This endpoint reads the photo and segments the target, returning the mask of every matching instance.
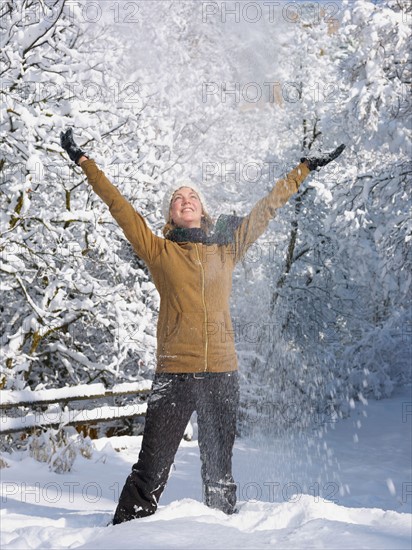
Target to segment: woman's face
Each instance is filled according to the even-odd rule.
[[[175,191],[172,197],[170,209],[171,218],[177,226],[186,228],[201,227],[202,205],[197,193],[189,187],[182,187]]]

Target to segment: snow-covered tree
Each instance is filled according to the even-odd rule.
[[[362,393],[379,397],[389,395],[395,384],[410,379],[408,332],[410,325],[410,197],[406,191],[411,169],[408,159],[410,148],[410,105],[404,93],[404,83],[410,79],[408,56],[410,37],[401,3],[384,3],[360,2],[348,4],[339,33],[326,39],[321,26],[301,28],[296,42],[304,53],[298,57],[298,67],[303,77],[297,88],[295,104],[286,103],[289,118],[296,129],[302,120],[300,138],[306,148],[319,131],[324,135],[323,147],[329,138],[346,143],[348,148],[335,166],[315,174],[281,216],[292,223],[283,265],[275,264],[273,290],[268,325],[274,328],[270,340],[264,332],[259,339],[257,357],[250,363],[248,391],[256,402],[254,384],[262,383],[259,391],[266,401],[288,404],[295,403],[300,413],[294,425],[307,423],[313,415],[331,408],[346,411],[352,399]],[[315,102],[305,101],[304,90],[314,90],[312,77],[323,85],[331,75],[336,101],[319,109]],[[280,426],[290,425],[290,418],[277,419]],[[310,51],[310,45],[318,45],[322,49]],[[366,67],[371,75],[365,79]]]
[[[140,199],[145,189],[151,188],[157,175],[156,145],[163,146],[168,129],[154,128],[149,120],[152,115],[134,81],[126,82],[116,71],[116,57],[107,53],[116,51],[116,42],[98,25],[90,25],[80,5],[60,0],[50,3],[19,1],[2,3],[2,155],[2,262],[3,288],[9,298],[2,306],[2,387],[15,388],[56,386],[100,379],[108,383],[122,374],[134,378],[153,366],[152,360],[155,343],[153,319],[156,315],[157,299],[144,267],[133,254],[106,209],[85,184],[80,170],[71,166],[59,143],[60,130],[73,125],[79,141],[102,164],[111,164],[111,178],[121,186],[131,200]],[[143,199],[141,209],[152,208],[150,200]]]

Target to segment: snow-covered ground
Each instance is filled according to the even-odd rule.
[[[197,442],[182,442],[157,515],[116,526],[106,526],[112,516],[120,489],[138,453],[141,437],[121,437],[98,440],[92,459],[77,457],[71,472],[66,474],[51,473],[46,465],[24,455],[3,455],[10,467],[0,470],[2,484],[1,549],[53,548],[126,549],[162,548],[240,548],[407,549],[411,549],[412,503],[411,453],[412,397],[410,387],[388,399],[357,406],[351,417],[330,426],[320,438],[318,430],[295,438],[260,438],[256,435],[247,439],[238,439],[234,451],[234,473],[238,486],[239,513],[229,517],[220,512],[205,507],[201,502],[200,466]]]

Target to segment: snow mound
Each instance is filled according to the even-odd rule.
[[[161,507],[156,515],[115,526],[105,526],[112,516],[106,513],[68,513],[64,518],[61,510],[56,512],[56,518],[47,519],[41,507],[36,511],[37,515],[26,518],[18,514],[8,516],[8,520],[25,525],[12,532],[5,532],[2,538],[1,545],[3,549],[72,548],[115,548],[122,549],[153,548],[163,549],[170,548],[192,549],[215,548],[265,548],[272,547],[291,548],[343,548],[410,549],[410,515],[376,509],[359,509],[347,508],[328,502],[321,502],[311,495],[303,495],[298,502],[271,503],[257,502],[239,503],[239,513],[227,517],[221,511],[212,510],[192,499],[183,499]]]

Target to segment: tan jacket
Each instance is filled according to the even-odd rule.
[[[309,173],[306,164],[300,164],[283,179],[277,181],[271,192],[258,202],[236,230],[234,244],[224,245],[208,245],[190,242],[174,242],[155,235],[148,227],[144,219],[109,181],[93,160],[86,160],[81,166],[94,190],[108,206],[110,211],[139,257],[144,260],[150,271],[155,285],[160,295],[160,307],[157,331],[157,372],[181,373],[194,372],[221,372],[237,370],[237,358],[235,350],[233,329],[230,315],[229,302],[232,284],[232,273],[236,263],[243,257],[249,247],[265,230],[278,209],[286,203]]]

